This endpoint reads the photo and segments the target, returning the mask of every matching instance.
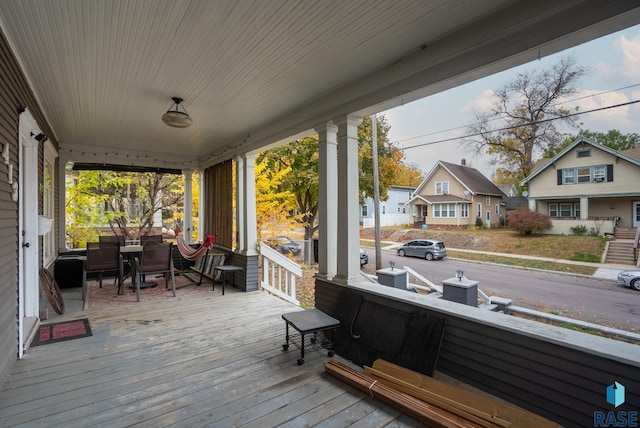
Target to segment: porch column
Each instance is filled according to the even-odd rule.
[[[587,197],[581,197],[580,200],[580,220],[584,220],[588,219],[589,215],[589,198]]]
[[[244,159],[240,156],[236,156],[234,160],[236,163],[236,251],[241,253],[246,251],[245,233],[246,225],[244,213],[245,190],[244,181]]]
[[[337,215],[338,186],[337,175],[337,137],[338,127],[331,122],[316,125],[315,129],[319,137],[319,153],[318,216],[318,277],[330,280],[336,275],[337,269],[336,251],[338,247]]]
[[[192,210],[192,170],[183,170],[182,172],[184,176],[184,188],[183,211],[183,236],[189,244],[193,242],[192,232],[193,230],[192,222],[193,224],[192,217],[193,219]]]
[[[248,255],[257,255],[257,235],[256,212],[255,169],[254,165],[256,153],[247,153],[243,155],[244,165],[243,185],[244,189],[243,195],[244,237],[243,254]]]
[[[333,121],[338,125],[337,147],[338,165],[337,233],[341,243],[335,247],[337,258],[337,274],[334,279],[347,284],[355,281],[360,275],[359,252],[359,187],[358,164],[358,147],[357,128],[363,118],[351,116],[345,116]]]
[[[58,156],[58,187],[59,191],[58,202],[58,218],[55,224],[58,229],[57,233],[58,243],[58,253],[67,249],[66,246],[66,165],[71,160],[69,155],[66,151],[60,150]]]
[[[202,169],[197,172],[198,176],[198,214],[197,212],[198,220],[198,242],[203,242],[205,238],[204,229],[202,224],[204,217],[204,209],[205,205],[204,200],[205,190],[204,175]]]

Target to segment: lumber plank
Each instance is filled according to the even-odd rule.
[[[535,428],[558,427],[558,424],[541,416],[497,399],[487,394],[475,392],[422,374],[405,368],[379,358],[372,364],[374,369],[414,386],[440,396],[450,398],[466,406],[472,407],[501,420],[510,422],[514,427]]]

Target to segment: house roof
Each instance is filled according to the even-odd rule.
[[[503,197],[506,196],[499,188],[480,172],[474,168],[442,161],[439,161],[426,176],[419,186],[415,190],[414,194],[418,194],[430,180],[437,171],[441,168],[445,170],[473,195],[487,195]]]
[[[526,184],[555,162],[564,156],[580,144],[588,144],[595,148],[606,152],[614,156],[616,156],[640,167],[640,148],[636,148],[618,151],[607,146],[592,141],[587,139],[577,139],[572,143],[552,158],[539,159],[534,166],[530,175],[522,180],[519,184],[522,186]]]
[[[514,210],[523,207],[527,207],[528,205],[528,201],[526,197],[520,196],[516,196],[512,197],[505,197],[502,201],[507,211],[508,210]]]
[[[436,203],[471,203],[471,201],[451,194],[445,195],[417,195],[409,199],[404,205],[415,204],[414,201],[421,201],[429,205]]]

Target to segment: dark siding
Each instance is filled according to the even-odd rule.
[[[16,360],[18,343],[17,305],[18,287],[18,206],[12,199],[10,186],[7,181],[7,166],[0,161],[0,329],[0,384],[2,384]],[[0,31],[0,150],[8,143],[10,150],[10,161],[14,166],[14,180],[18,178],[19,171],[18,148],[17,141],[20,107],[27,107],[37,122],[42,131],[52,139],[52,134],[18,65],[2,33]]]
[[[625,363],[600,356],[599,352],[607,350],[610,339],[594,338],[583,333],[568,332],[571,342],[567,340],[565,345],[542,338],[538,329],[515,331],[469,316],[443,310],[437,310],[360,291],[364,299],[408,312],[415,310],[446,318],[447,323],[436,369],[459,380],[569,427],[578,426],[592,426],[594,410],[611,410],[606,402],[606,387],[616,381],[624,385],[627,393],[626,403],[637,403],[640,399],[640,358],[635,350],[620,356],[633,362]],[[316,307],[335,317],[343,286],[316,280]],[[575,345],[576,337],[584,337],[598,342],[602,346],[592,351],[584,351]],[[556,338],[564,337],[566,330],[546,326]],[[527,320],[524,324],[538,325]],[[615,410],[632,410],[620,407]],[[473,311],[478,308],[468,308]]]
[[[235,253],[231,253],[231,261],[229,264],[243,267],[245,271],[241,274],[237,274],[237,278],[236,281],[243,291],[256,291],[258,288],[258,255],[251,256]]]

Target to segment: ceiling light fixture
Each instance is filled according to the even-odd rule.
[[[178,97],[172,97],[173,103],[168,111],[162,115],[162,120],[166,125],[179,128],[184,128],[188,127],[192,125],[192,120],[184,107],[182,107],[182,112],[180,109],[180,105],[183,101],[183,99]]]

